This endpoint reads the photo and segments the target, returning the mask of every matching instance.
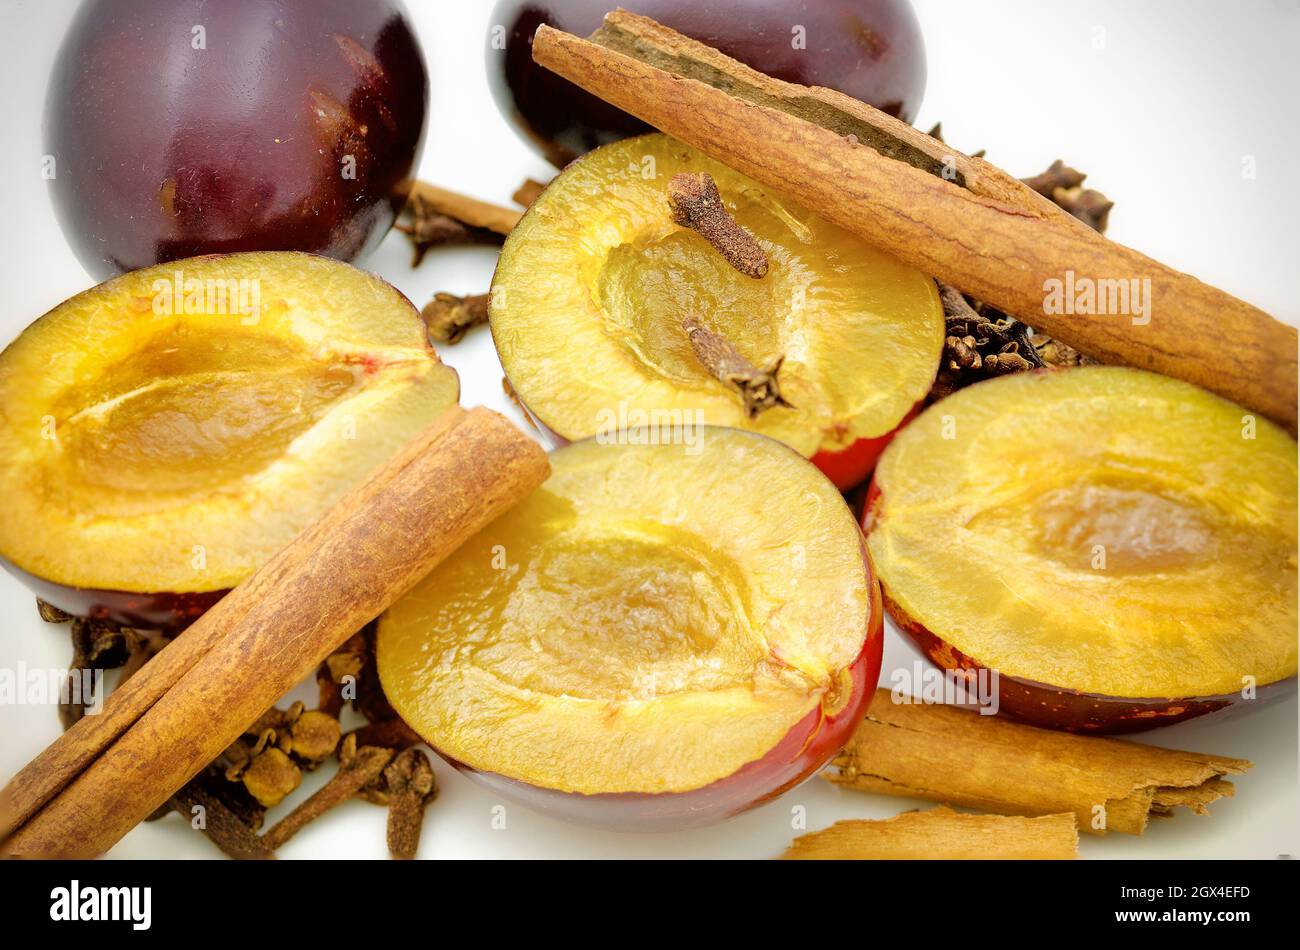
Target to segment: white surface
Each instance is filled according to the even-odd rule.
[[[1018,174],[1032,174],[1059,156],[1090,174],[1090,182],[1117,201],[1109,235],[1297,323],[1295,264],[1300,201],[1293,177],[1300,146],[1294,99],[1300,80],[1294,52],[1300,37],[1300,2],[1269,0],[1227,5],[1208,2],[1012,2],[986,4],[916,0],[928,48],[929,84],[918,127],[942,119],[947,140],[968,152],[986,146],[991,160]],[[816,779],[762,809],[710,830],[649,836],[605,833],[574,827],[507,805],[505,829],[493,830],[495,798],[438,762],[441,797],[429,810],[420,857],[767,857],[779,854],[792,836],[792,816],[802,807],[809,830],[849,817],[886,817],[919,803],[840,791]],[[6,227],[0,233],[0,285],[5,287],[0,343],[7,342],[44,311],[91,283],[63,241],[40,176],[40,120],[50,63],[74,5],[70,0],[4,0],[0,5],[0,88],[5,89],[0,181]],[[1265,857],[1300,852],[1300,819],[1297,814],[1297,705],[1292,699],[1227,721],[1183,724],[1148,735],[1143,741],[1253,759],[1257,767],[1236,782],[1237,796],[1214,806],[1209,819],[1186,815],[1158,824],[1141,840],[1118,835],[1082,841],[1085,857]],[[545,179],[551,170],[515,136],[490,102],[483,64],[491,3],[486,0],[407,0],[425,47],[432,77],[432,124],[420,172],[425,179],[504,204],[525,175]],[[412,272],[405,242],[394,234],[364,266],[381,273],[420,305],[435,291],[483,292],[496,256],[487,249],[437,250]],[[0,573],[0,668],[66,666],[67,633],[39,621],[27,589]],[[309,827],[282,851],[285,857],[383,857],[385,811],[354,801]],[[11,775],[59,733],[51,707],[0,706],[0,780]],[[500,389],[500,369],[486,332],[441,353],[461,374],[463,401],[512,412]],[[128,834],[111,856],[213,857],[215,848],[173,816]],[[890,630],[884,674],[916,657]],[[1245,156],[1254,156],[1256,178],[1242,177]]]

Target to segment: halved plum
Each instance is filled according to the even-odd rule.
[[[772,436],[811,458],[844,489],[865,478],[892,433],[928,392],[935,377],[944,340],[944,318],[934,281],[780,196],[668,136],[653,134],[607,145],[576,161],[548,186],[507,239],[494,279],[490,315],[492,334],[511,385],[535,418],[566,442],[620,427],[630,419],[689,415],[705,424],[742,428]],[[667,185],[677,173],[711,174],[732,217],[756,238],[769,259],[767,275],[757,280],[736,270],[700,235],[673,222]],[[778,377],[788,407],[777,405],[751,417],[738,393],[711,374],[697,356],[683,324],[689,318],[726,339],[755,367],[769,367],[784,356]]]
[[[716,822],[780,793],[821,767],[847,739],[879,679],[882,641],[880,604],[860,533],[843,499],[810,464],[776,441],[737,430],[706,427],[695,446],[606,444],[592,437],[552,452],[552,474],[543,487],[463,546],[380,619],[377,643],[378,668],[385,692],[400,715],[444,757],[512,799],[571,820],[641,830]]]
[[[149,627],[174,627],[192,620],[225,590],[240,582],[414,433],[458,400],[458,379],[434,354],[414,305],[384,281],[348,265],[303,253],[266,252],[196,258],[131,272],[77,295],[37,320],[0,355],[0,493],[6,509],[0,524],[0,558],[49,602],[70,613]]]
[[[1098,733],[1139,731],[1220,709],[1295,677],[1297,666],[1297,471],[1295,442],[1268,421],[1186,383],[1131,368],[1092,367],[1010,376],[978,383],[930,407],[905,429],[881,457],[863,519],[890,615],[935,663],[950,669],[999,671],[1001,710],[1039,725]]]

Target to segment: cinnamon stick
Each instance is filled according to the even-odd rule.
[[[770,78],[649,19],[618,11],[588,41],[542,25],[532,44],[536,61],[585,89],[747,175],[798,200],[813,211],[901,259],[1097,359],[1154,370],[1198,384],[1296,431],[1297,331],[1251,305],[1099,235],[1029,187],[984,160],[968,156],[852,98],[827,89],[799,86]],[[1095,290],[1091,316],[1072,310],[1081,279]],[[1122,308],[1121,282],[1131,296]]]
[[[942,806],[925,811],[906,812],[886,820],[842,820],[826,829],[796,838],[783,858],[799,860],[928,859],[1076,859],[1078,839],[1074,815],[1066,813],[1031,818],[964,814]]]
[[[476,199],[423,181],[415,181],[412,187],[410,197],[422,200],[436,213],[448,216],[472,227],[487,229],[503,236],[508,235],[522,216],[523,212]]]
[[[1240,759],[1168,749],[1109,738],[1082,736],[1033,727],[951,706],[895,703],[889,689],[878,689],[868,713],[823,777],[832,783],[857,790],[931,800],[1003,814],[1032,816],[1065,812],[1074,813],[1082,830],[1100,835],[1110,831],[1141,835],[1151,818],[1169,817],[1178,806],[1203,815],[1209,803],[1233,794],[1233,786],[1223,776],[1245,772],[1252,764]]]
[[[547,185],[527,177],[512,196],[512,201],[524,208],[530,207],[541,195]]]
[[[495,412],[454,408],[405,445],[391,459],[210,610],[108,699],[100,715],[84,718],[18,774],[0,794],[4,854],[26,856],[88,856],[102,853],[163,803],[242,734],[274,702],[311,672],[356,630],[367,623],[469,537],[531,491],[545,479],[550,466],[540,447]]]

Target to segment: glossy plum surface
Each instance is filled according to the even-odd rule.
[[[23,583],[40,599],[70,616],[113,623],[134,628],[174,632],[189,626],[226,594],[229,590],[165,593],[142,593],[70,586],[34,576],[0,556],[0,566]]]
[[[0,564],[50,604],[71,615],[154,629],[177,629],[195,620],[228,590],[242,583],[408,440],[459,401],[459,378],[430,347],[424,322],[408,299],[386,282],[345,263],[297,252],[258,252],[186,259],[129,272],[65,300],[30,326],[0,354],[0,494],[6,501],[0,524]],[[150,306],[149,294],[179,270],[199,289],[256,280],[262,302],[246,321],[243,311],[213,299],[212,312],[177,314]]]
[[[453,766],[506,800],[514,801],[534,811],[578,824],[625,832],[677,831],[717,823],[769,802],[802,783],[827,764],[847,742],[869,707],[880,677],[883,655],[883,614],[879,585],[872,579],[872,615],[866,641],[856,661],[849,667],[849,695],[841,708],[830,716],[817,708],[795,726],[767,754],[725,778],[698,789],[668,794],[617,793],[584,795],[535,786],[510,777],[474,769],[442,753],[437,753]]]
[[[1220,716],[1264,704],[1294,694],[1298,684],[1295,676],[1263,685],[1249,700],[1242,692],[1209,696],[1155,697],[1124,697],[1098,694],[995,672],[999,714],[1042,728],[1097,735],[1120,735],[1145,731],[1213,713]],[[883,606],[898,629],[938,668],[974,675],[990,668],[959,650],[913,618],[882,589]],[[860,521],[865,536],[872,532],[881,503],[882,494],[873,481],[867,493]]]
[[[61,227],[81,262],[96,277],[204,253],[258,250],[303,250],[351,261],[376,245],[399,213],[422,146],[428,99],[427,69],[402,5],[396,0],[88,0],[80,8],[59,51],[46,97],[45,144],[56,168],[50,192]]]
[[[908,0],[595,0],[499,0],[492,13],[486,65],[499,108],[550,161],[559,166],[603,143],[646,131],[647,126],[535,64],[531,54],[532,37],[542,23],[585,37],[598,28],[605,14],[617,6],[655,19],[761,71],[786,81],[834,88],[908,121],[916,114],[924,90],[926,74],[924,48],[918,24]]]

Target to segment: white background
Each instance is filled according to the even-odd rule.
[[[1116,200],[1109,236],[1219,286],[1295,324],[1298,316],[1296,265],[1300,198],[1295,183],[1300,143],[1294,97],[1299,89],[1300,1],[1241,2],[967,2],[915,0],[929,55],[929,84],[918,127],[942,120],[947,140],[967,152],[986,147],[989,159],[1018,175],[1032,174],[1059,156],[1090,174],[1089,183]],[[809,830],[849,817],[887,817],[920,803],[841,791],[817,779],[742,818],[699,832],[653,835],[614,834],[573,827],[509,805],[505,830],[490,826],[495,798],[438,762],[441,797],[428,811],[420,857],[769,857],[779,854],[791,839],[792,808],[804,806]],[[4,226],[0,230],[0,345],[58,302],[91,284],[58,230],[40,173],[42,108],[50,64],[75,4],[72,0],[0,0],[0,66],[5,142],[0,158]],[[1154,825],[1145,837],[1084,838],[1084,857],[1267,857],[1300,851],[1297,785],[1297,704],[1292,698],[1227,721],[1186,723],[1146,735],[1142,741],[1252,759],[1257,767],[1236,782],[1237,796],[1212,806],[1212,818],[1182,815]],[[545,179],[551,172],[499,116],[489,97],[484,68],[491,3],[486,0],[407,0],[429,61],[432,90],[431,124],[420,177],[503,204],[526,175]],[[495,256],[488,248],[440,250],[413,272],[404,240],[394,234],[365,262],[421,305],[436,291],[481,292],[487,289]],[[70,656],[66,630],[40,622],[28,591],[6,575],[0,575],[0,669],[65,666]],[[309,827],[281,852],[284,857],[384,857],[384,809],[353,801]],[[6,779],[58,734],[54,709],[0,705],[0,779]],[[512,411],[500,391],[500,370],[487,333],[480,330],[441,355],[461,373],[463,402]],[[111,856],[212,857],[216,849],[174,816],[128,834]],[[917,657],[889,630],[884,675]],[[1242,176],[1247,155],[1254,158],[1256,178]],[[303,783],[308,791],[324,778],[318,773]]]

